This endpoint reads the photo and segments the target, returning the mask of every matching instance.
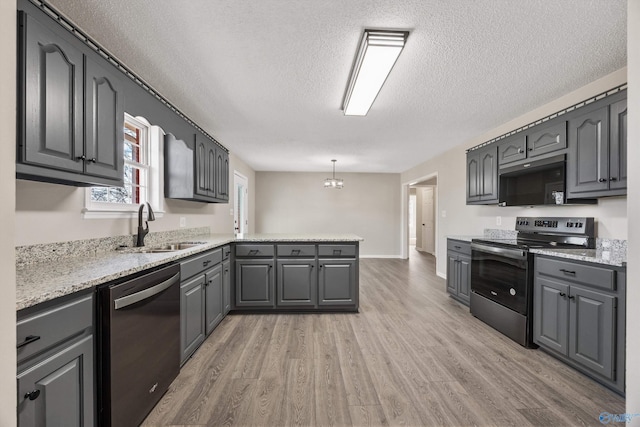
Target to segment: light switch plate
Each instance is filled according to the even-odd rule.
[[[496,225],[499,226],[500,226],[502,221],[501,220],[501,216],[496,216]]]
[[[186,227],[186,217],[180,217],[179,221],[180,227]]]
[[[233,208],[230,208],[230,216],[233,216],[234,214]]]
[[[447,216],[447,212],[446,210],[442,210],[441,213],[442,218],[445,218]]]

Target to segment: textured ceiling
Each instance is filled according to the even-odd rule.
[[[626,65],[626,0],[312,0],[50,0],[53,5],[257,171],[331,171],[331,159],[337,159],[337,172],[402,172],[446,150]],[[411,31],[405,48],[367,117],[343,117],[340,107],[359,39],[364,28],[407,29]]]

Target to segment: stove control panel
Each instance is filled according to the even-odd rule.
[[[573,234],[582,235],[590,237],[595,237],[594,232],[594,218],[584,217],[516,217],[516,230],[529,233]]]

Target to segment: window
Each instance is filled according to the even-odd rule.
[[[124,185],[120,187],[92,187],[87,189],[84,213],[86,218],[129,217],[137,212],[139,205],[145,202],[149,201],[156,213],[162,213],[161,199],[162,201],[161,167],[160,152],[164,133],[159,127],[150,125],[146,120],[125,114],[123,150],[124,154]]]

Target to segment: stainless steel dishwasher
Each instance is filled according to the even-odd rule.
[[[103,286],[98,289],[97,307],[98,313],[98,347],[97,356],[98,372],[99,426],[137,426],[141,423],[166,391],[179,372],[180,356],[180,295],[179,291],[180,269],[178,264],[152,271],[126,281]]]

